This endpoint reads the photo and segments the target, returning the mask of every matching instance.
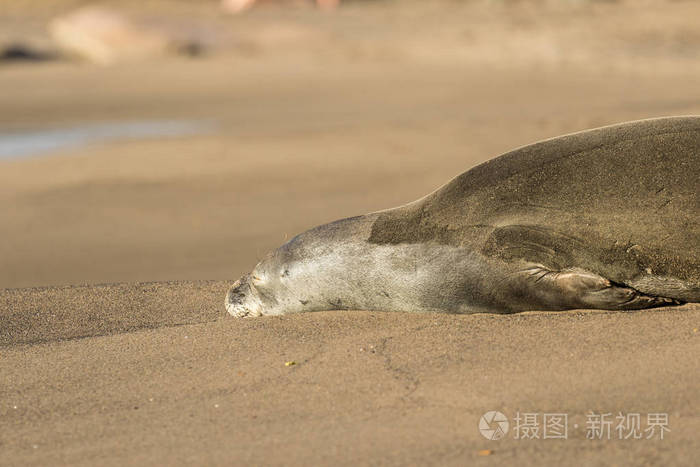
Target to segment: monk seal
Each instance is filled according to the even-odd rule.
[[[338,309],[464,313],[485,312],[509,313],[531,310],[560,310],[582,308],[629,310],[700,301],[700,236],[698,227],[700,171],[700,116],[653,119],[614,125],[554,138],[516,149],[469,170],[422,199],[399,207],[330,223],[302,233],[270,254],[231,287],[224,301],[229,314],[239,317]]]

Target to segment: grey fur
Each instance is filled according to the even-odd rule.
[[[233,316],[256,316],[331,309],[364,309],[394,311],[426,311],[463,313],[569,309],[573,308],[636,309],[700,300],[700,204],[698,193],[700,174],[700,117],[676,117],[631,122],[563,136],[520,148],[471,169],[424,198],[401,207],[326,224],[299,235],[263,259],[252,272],[235,283],[226,297],[226,308]]]

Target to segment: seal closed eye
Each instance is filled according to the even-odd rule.
[[[251,274],[239,280],[226,296],[226,309],[234,316],[256,316],[331,309],[358,309],[464,313],[589,308],[627,310],[700,301],[700,243],[698,181],[700,177],[700,117],[673,117],[632,122],[571,134],[519,148],[469,170],[422,199],[397,208],[333,222],[302,233],[261,261]]]

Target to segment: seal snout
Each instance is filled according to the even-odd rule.
[[[225,306],[228,313],[235,317],[262,316],[262,308],[259,300],[249,281],[249,276],[245,276],[233,283],[227,293],[225,300]]]

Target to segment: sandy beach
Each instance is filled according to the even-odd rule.
[[[694,304],[636,312],[534,312],[512,315],[436,315],[343,311],[237,320],[225,314],[222,300],[231,282],[250,270],[263,255],[296,234],[321,223],[396,206],[421,197],[466,170],[507,150],[557,135],[623,121],[662,116],[700,114],[700,40],[695,19],[700,10],[693,2],[574,2],[567,7],[459,5],[456,9],[355,1],[329,14],[310,9],[261,8],[237,18],[223,18],[195,2],[146,2],[144,18],[158,17],[165,26],[210,24],[214,45],[199,57],[167,57],[106,67],[66,60],[0,63],[0,151],[11,135],[34,134],[128,123],[181,122],[193,130],[167,136],[109,137],[0,161],[0,465],[463,465],[472,463],[618,465],[693,465],[700,450],[700,362],[700,306]],[[662,439],[616,439],[586,439],[589,414],[628,414],[667,414],[669,430]],[[0,46],[12,35],[46,48],[49,41],[37,25],[81,2],[59,2],[42,10],[32,2],[2,3]],[[567,439],[515,439],[517,413],[567,414]],[[511,429],[502,440],[490,441],[479,432],[479,417],[492,410],[507,415]],[[140,12],[137,2],[124,2],[125,12]]]
[[[311,464],[458,465],[495,461],[522,465],[563,464],[575,456],[579,465],[626,465],[638,461],[646,465],[693,465],[697,451],[700,420],[696,412],[700,369],[698,362],[700,306],[623,313],[603,312],[531,313],[515,315],[428,315],[343,311],[254,319],[233,320],[222,315],[219,302],[226,283],[172,283],[166,284],[28,289],[3,292],[3,303],[14,311],[4,317],[0,379],[3,458],[10,465],[122,465],[126,464],[171,465],[307,465]],[[568,439],[485,439],[477,429],[479,418],[488,410],[498,410],[512,419],[516,413],[567,413],[569,426]],[[620,440],[586,439],[587,414],[668,413],[669,423],[665,438]]]

